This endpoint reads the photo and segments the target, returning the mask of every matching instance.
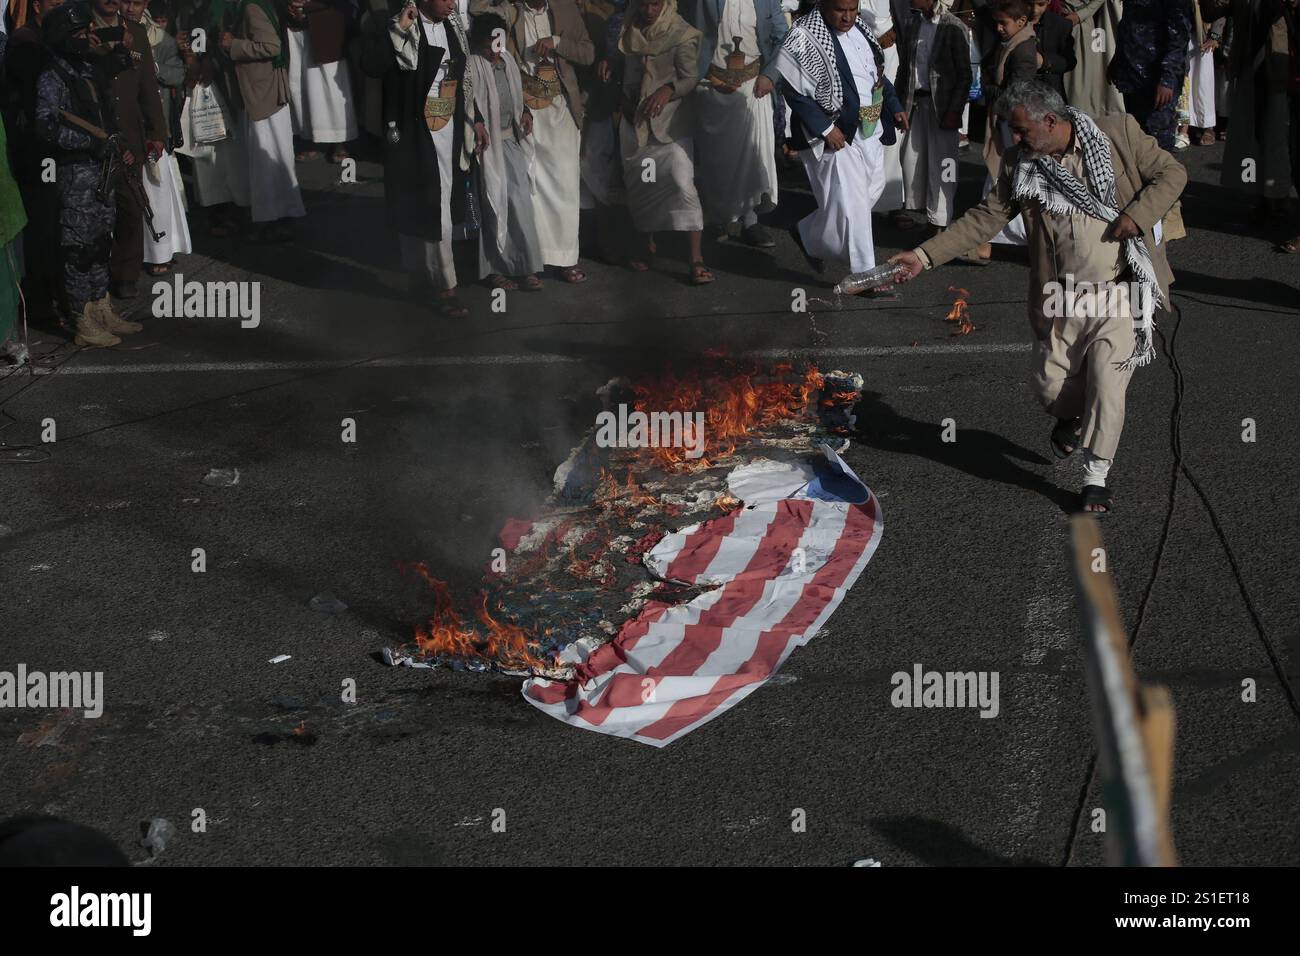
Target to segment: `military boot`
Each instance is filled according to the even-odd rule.
[[[103,326],[95,303],[87,303],[77,321],[77,331],[74,340],[76,345],[84,347],[107,347],[114,346],[120,343],[121,339],[108,331]]]
[[[107,331],[118,335],[135,333],[143,330],[143,324],[125,319],[114,310],[110,296],[106,295],[92,305],[96,309],[102,327]]]

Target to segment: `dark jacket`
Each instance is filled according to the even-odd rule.
[[[1037,52],[1043,56],[1043,64],[1038,70],[1038,77],[1050,85],[1065,99],[1064,75],[1074,69],[1077,62],[1073,32],[1074,25],[1066,18],[1047,9],[1036,26]]]
[[[1154,92],[1157,85],[1172,89],[1177,99],[1187,68],[1187,48],[1192,29],[1190,0],[1125,0],[1116,38],[1117,51],[1109,67],[1109,79],[1121,93]]]
[[[15,31],[9,39],[4,62],[4,83],[0,87],[4,102],[4,120],[7,130],[13,176],[20,184],[39,183],[43,160],[49,153],[43,141],[36,136],[34,131],[37,79],[48,65],[51,57],[50,49],[44,44],[39,27],[30,20],[25,26]]]
[[[117,132],[111,106],[107,101],[105,80],[96,65],[84,60],[67,60],[51,53],[37,82],[34,111],[34,131],[58,165],[96,164],[104,153],[104,142],[61,117],[62,111],[74,115],[109,133]]]
[[[961,112],[967,102],[972,81],[968,31],[960,19],[948,12],[942,12],[938,20],[929,63],[929,90],[937,113],[941,119],[945,112]],[[902,24],[902,37],[899,46],[899,64],[895,88],[904,110],[910,114],[913,106],[912,72],[922,20],[920,11],[913,10],[907,21]]]
[[[388,32],[389,20],[400,12],[404,0],[390,0],[390,18],[379,19],[362,35],[362,69],[368,74],[383,80],[382,122],[386,133],[390,122],[394,123],[400,139],[395,145],[384,138],[384,195],[389,224],[400,234],[433,241],[441,240],[441,190],[451,189],[452,222],[463,222],[467,176],[453,159],[453,183],[441,183],[438,159],[424,116],[425,99],[444,56],[441,49],[430,46],[418,21],[417,28],[420,43],[416,70],[400,70]],[[452,68],[448,78],[458,80],[454,118],[453,157],[461,156],[465,125],[464,76],[469,58],[459,46],[456,33],[449,24],[446,31]]]
[[[123,43],[113,44],[109,50],[92,58],[102,76],[111,81],[112,105],[124,145],[138,157],[143,156],[145,140],[166,142],[167,127],[158,86],[156,68],[146,30],[141,24],[128,22],[121,17],[122,24],[132,37],[132,47],[128,51]]]
[[[1003,89],[1015,82],[1035,78],[1038,70],[1036,59],[1037,42],[1018,42],[1019,36],[1012,38],[1011,42],[1017,44],[1012,48],[1003,68],[1000,84],[997,75],[997,64],[1003,50],[1003,45],[1001,41],[994,44],[985,56],[982,63],[984,74],[982,83],[986,103],[992,108]],[[1031,30],[1033,26],[1027,26],[1023,29]]]
[[[779,0],[749,0],[755,5],[757,41],[762,61],[761,73],[775,82],[779,77],[775,64],[776,55],[789,29]],[[702,33],[699,51],[699,74],[702,78],[707,72],[718,44],[718,29],[726,0],[682,0],[679,9],[680,16]]]
[[[789,140],[792,149],[799,150],[810,148],[812,141],[821,138],[821,131],[830,126],[832,119],[813,98],[797,93],[782,79],[779,85],[781,92],[794,114],[795,120],[791,124],[792,134]],[[844,98],[839,111],[833,123],[840,129],[848,143],[852,143],[860,128],[858,116],[861,104],[853,77],[836,32],[830,30],[835,49],[835,59]],[[882,127],[881,140],[883,145],[893,145],[896,141],[894,114],[904,111],[892,84],[885,75],[882,61],[877,57],[877,73],[883,80],[883,94],[880,121]]]

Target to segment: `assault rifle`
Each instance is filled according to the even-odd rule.
[[[59,115],[65,121],[105,143],[104,157],[102,161],[100,182],[97,191],[97,197],[102,201],[108,201],[129,165],[124,158],[125,149],[120,134],[110,134],[94,124],[65,110],[60,110]],[[139,205],[144,215],[146,224],[155,243],[160,241],[166,234],[155,229],[153,223],[154,213],[142,185],[135,177],[125,176],[128,190]],[[147,158],[140,157],[142,163]]]

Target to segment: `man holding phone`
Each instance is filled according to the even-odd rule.
[[[128,22],[120,13],[120,0],[93,0],[91,31],[97,39],[96,61],[110,88],[113,107],[124,143],[135,159],[118,183],[116,194],[116,225],[110,263],[111,292],[120,299],[132,299],[138,294],[137,283],[143,267],[144,249],[144,226],[143,211],[136,196],[143,194],[143,163],[161,156],[166,138],[166,123],[158,87],[156,68],[145,28],[141,24]],[[127,180],[128,175],[136,181],[134,188]]]

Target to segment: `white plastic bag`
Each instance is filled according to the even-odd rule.
[[[176,154],[190,157],[194,159],[211,159],[215,151],[212,145],[198,145],[194,141],[191,125],[191,117],[194,100],[193,90],[190,95],[186,97],[183,103],[179,121],[179,129],[181,141],[174,149]],[[195,91],[200,87],[196,86]]]
[[[216,90],[209,84],[196,84],[187,103],[189,110],[189,129],[196,145],[210,145],[225,139],[228,135],[225,111]]]

